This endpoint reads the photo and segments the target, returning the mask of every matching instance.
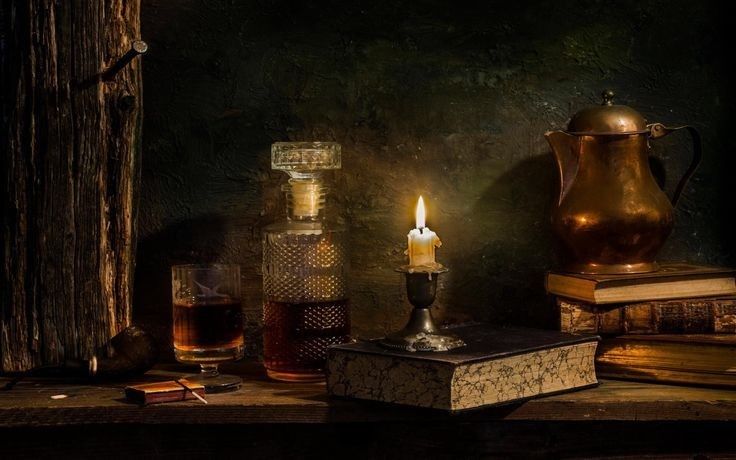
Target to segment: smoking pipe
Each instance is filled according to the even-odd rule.
[[[155,340],[148,332],[137,326],[129,326],[115,336],[93,356],[87,360],[65,360],[62,364],[42,366],[31,369],[17,376],[5,385],[4,389],[8,390],[22,379],[29,376],[39,377],[78,377],[99,380],[121,379],[141,374],[150,369],[158,359],[158,348]],[[104,356],[104,350],[109,350],[108,356]]]

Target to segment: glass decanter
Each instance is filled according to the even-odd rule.
[[[350,341],[350,312],[347,294],[347,233],[345,227],[325,218],[327,188],[323,183],[323,172],[341,168],[341,147],[338,143],[318,142],[281,142],[271,145],[272,169],[285,171],[291,178],[282,188],[286,195],[287,211],[286,219],[267,226],[263,233],[264,347],[264,364],[270,378],[285,381],[323,381],[327,346]]]

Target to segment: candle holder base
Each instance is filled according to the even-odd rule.
[[[410,302],[414,307],[407,325],[401,330],[393,333],[377,342],[387,348],[407,351],[434,352],[443,352],[465,346],[465,342],[453,334],[442,330],[435,325],[431,313],[430,308],[435,299],[437,282],[439,275],[449,270],[438,263],[432,266],[419,268],[404,266],[396,270],[406,274],[406,281],[407,295]]]
[[[391,349],[414,352],[443,352],[448,351],[465,346],[465,342],[461,339],[453,334],[435,334],[422,332],[416,333],[412,333],[409,331],[403,330],[398,332],[391,334],[378,342],[381,346]]]

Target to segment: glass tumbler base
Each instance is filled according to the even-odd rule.
[[[242,380],[239,376],[226,374],[218,374],[213,376],[206,373],[200,373],[185,376],[184,378],[190,382],[204,385],[206,393],[216,393],[232,391],[239,389],[242,384]]]

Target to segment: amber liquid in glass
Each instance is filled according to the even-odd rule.
[[[190,302],[178,300],[173,304],[173,318],[174,346],[177,353],[186,352],[201,352],[210,356],[216,356],[208,353],[220,350],[224,351],[243,347],[243,318],[240,300],[230,298],[216,299],[217,298],[204,301]]]
[[[270,377],[280,380],[293,381],[323,381],[327,347],[331,345],[349,342],[351,328],[349,303],[347,299],[322,302],[291,303],[271,301],[264,302],[264,364]]]

